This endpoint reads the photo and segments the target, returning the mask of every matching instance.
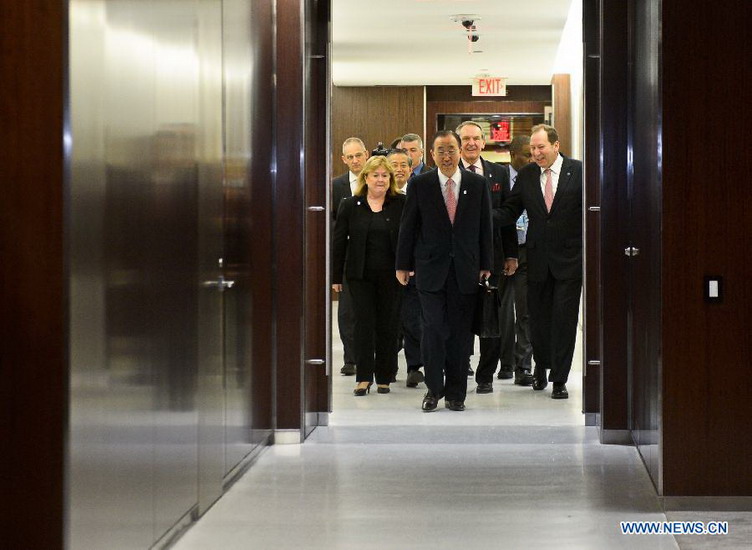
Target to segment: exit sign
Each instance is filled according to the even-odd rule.
[[[485,77],[477,77],[473,80],[472,93],[473,96],[506,96],[506,78],[487,76]]]

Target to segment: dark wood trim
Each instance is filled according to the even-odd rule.
[[[66,444],[68,425],[67,277],[66,269],[65,214],[66,164],[63,147],[67,70],[67,3],[5,2],[0,24],[0,141],[3,151],[0,210],[0,290],[2,329],[0,333],[0,465],[0,498],[2,502],[0,525],[4,548],[64,548],[65,538],[65,492]]]
[[[305,258],[303,237],[305,230],[304,169],[300,154],[304,151],[303,58],[302,39],[304,30],[300,2],[296,0],[277,0],[276,51],[276,94],[275,121],[276,175],[274,185],[274,202],[275,268],[274,272],[276,376],[277,380],[276,399],[277,429],[300,429],[303,425],[303,394],[302,389],[304,341],[304,310]]]
[[[426,86],[426,102],[465,102],[488,101],[488,99],[476,97],[472,95],[472,86],[468,85],[458,86]],[[507,95],[502,97],[494,98],[493,102],[518,101],[526,101],[551,102],[551,87],[546,85],[511,85],[506,87]]]
[[[618,0],[601,0],[602,10],[600,37],[600,51],[601,55],[599,133],[601,163],[599,176],[601,191],[600,231],[601,235],[601,351],[601,430],[628,430],[628,378],[627,374],[629,301],[628,258],[623,254],[629,238],[629,200],[627,186],[627,138],[628,68],[628,4]]]
[[[584,113],[585,119],[584,142],[585,223],[585,276],[584,299],[584,344],[583,413],[600,413],[600,364],[587,365],[588,361],[601,361],[601,354],[599,333],[601,316],[600,299],[600,268],[601,256],[600,223],[601,213],[588,211],[589,206],[600,206],[599,110],[600,54],[600,12],[598,8],[598,0],[586,0],[583,4],[584,59]]]
[[[253,15],[251,19],[253,47],[254,68],[251,104],[254,110],[252,136],[250,222],[253,238],[249,241],[251,246],[253,319],[252,418],[254,432],[254,441],[264,437],[268,430],[274,428],[275,378],[273,340],[273,239],[272,232],[268,229],[273,227],[273,204],[274,182],[270,166],[275,144],[273,140],[266,137],[274,135],[274,89],[272,84],[274,71],[274,49],[272,0],[259,0],[254,2]]]

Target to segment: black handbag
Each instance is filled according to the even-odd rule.
[[[491,286],[487,279],[478,284],[480,287],[477,294],[475,311],[472,330],[474,334],[482,338],[497,338],[501,336],[499,312],[500,314],[501,299],[498,291],[498,287]]]

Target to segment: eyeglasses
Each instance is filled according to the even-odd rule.
[[[458,154],[459,150],[455,148],[445,149],[440,148],[436,150],[435,149],[434,154],[438,157],[442,157],[447,155],[452,156]]]

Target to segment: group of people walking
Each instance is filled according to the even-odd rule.
[[[501,363],[498,378],[514,378],[514,383],[542,391],[553,381],[552,398],[567,399],[566,383],[574,350],[582,277],[582,163],[560,155],[557,130],[544,124],[533,127],[530,136],[516,136],[510,145],[511,165],[491,164],[480,156],[486,142],[482,126],[468,120],[455,130],[441,130],[434,135],[430,150],[437,169],[427,169],[423,161],[423,143],[417,134],[406,134],[386,156],[370,156],[360,138],[345,140],[342,159],[350,171],[333,181],[332,287],[339,295],[338,321],[346,358],[341,374],[356,376],[355,396],[367,395],[375,379],[378,393],[388,393],[397,373],[397,357],[401,342],[407,362],[407,387],[416,387],[423,381],[427,388],[421,407],[425,412],[436,410],[442,397],[449,410],[464,411],[474,343],[472,323],[479,284],[486,280],[498,287],[502,297],[500,338],[481,338],[476,376],[476,394],[492,393],[495,369]],[[532,356],[536,366],[531,373]]]

